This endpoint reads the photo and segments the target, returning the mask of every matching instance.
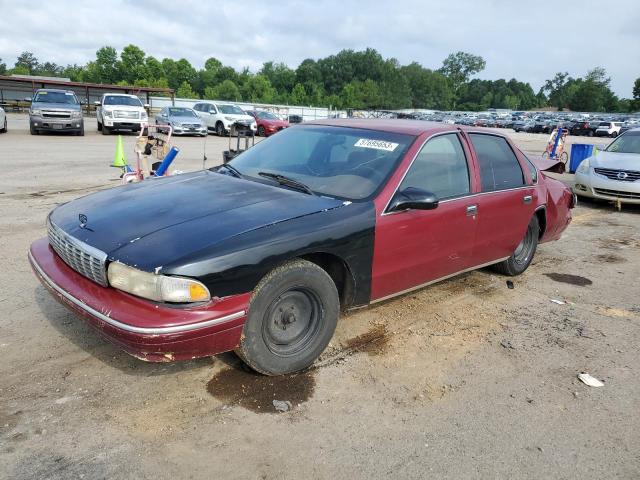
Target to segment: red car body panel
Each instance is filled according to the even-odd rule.
[[[274,134],[281,130],[290,126],[288,121],[271,119],[260,118],[256,111],[249,111],[247,113],[255,118],[258,130],[262,127],[264,128],[265,136],[269,136]]]
[[[176,308],[159,304],[142,299],[110,287],[103,287],[81,275],[64,263],[49,245],[48,240],[44,238],[32,243],[29,257],[32,268],[43,285],[48,288],[55,298],[64,305],[83,316],[103,336],[138,358],[150,361],[169,361],[195,358],[235,349],[239,343],[249,301],[249,294],[213,300],[205,305],[188,308]],[[178,329],[196,327],[182,331]]]

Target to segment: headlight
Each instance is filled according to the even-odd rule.
[[[201,282],[187,278],[158,275],[133,268],[118,262],[111,262],[108,268],[108,278],[110,286],[134,295],[156,301],[179,303],[185,303],[209,301],[211,297],[209,291]]]
[[[224,117],[225,119],[226,120],[230,122],[232,122],[236,120],[232,117]]]
[[[251,129],[256,129],[257,127],[256,123],[252,123],[251,125]]]
[[[30,112],[31,115],[41,115],[41,110],[39,109],[32,109]]]
[[[146,112],[142,112],[141,115],[141,119],[144,120],[148,120],[148,114]]]
[[[82,116],[82,112],[80,111],[72,111],[71,113],[71,117],[74,118],[81,118]]]
[[[588,173],[590,166],[590,159],[584,159],[579,165],[577,169],[577,173],[581,173],[583,174]]]
[[[113,112],[109,110],[104,110],[103,113],[105,117],[107,117],[112,118],[113,116]]]

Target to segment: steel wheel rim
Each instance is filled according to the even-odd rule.
[[[534,236],[533,228],[529,227],[523,239],[517,247],[514,253],[514,258],[515,262],[519,264],[523,264],[527,262],[531,253],[533,242],[533,234]]]
[[[263,319],[263,339],[268,349],[277,356],[286,357],[294,355],[305,349],[316,337],[319,331],[323,312],[319,298],[315,293],[304,287],[294,287],[284,292],[274,299],[266,310]]]

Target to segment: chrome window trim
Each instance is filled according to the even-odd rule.
[[[380,302],[414,291],[433,284],[453,277],[461,274],[475,270],[498,263],[507,259],[511,257],[506,257],[478,265],[465,269],[456,272],[421,284],[377,299],[371,301],[370,304],[374,304]]]
[[[154,335],[186,332],[200,329],[237,319],[245,315],[246,311],[242,310],[222,317],[192,324],[164,327],[137,327],[120,322],[96,310],[67,292],[56,284],[42,269],[35,260],[35,259],[30,251],[28,255],[31,264],[39,276],[56,292],[82,310],[104,322],[116,328],[129,332],[150,335]]]

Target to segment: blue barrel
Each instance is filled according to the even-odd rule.
[[[571,152],[569,165],[569,169],[570,173],[575,173],[575,172],[582,161],[592,156],[594,146],[590,144],[572,144],[571,148]]]

